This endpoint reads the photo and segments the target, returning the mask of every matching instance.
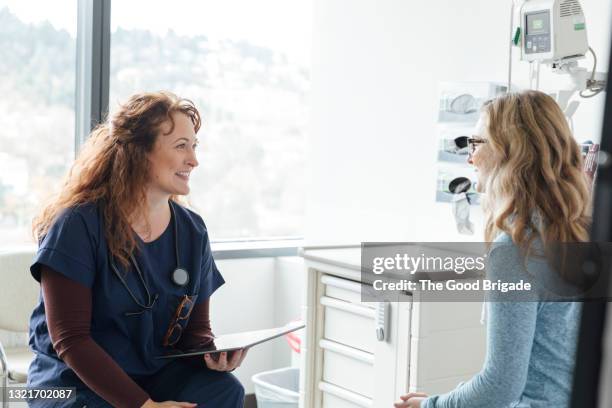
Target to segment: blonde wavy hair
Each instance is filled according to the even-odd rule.
[[[35,239],[39,242],[43,239],[59,214],[66,209],[87,203],[95,203],[102,206],[104,222],[104,234],[112,255],[124,266],[128,265],[129,255],[136,249],[137,243],[130,223],[138,216],[144,216],[148,226],[148,214],[146,202],[146,190],[149,179],[149,164],[148,155],[153,149],[163,123],[170,123],[170,128],[166,134],[172,133],[175,124],[172,117],[173,113],[182,113],[190,118],[196,133],[199,129],[201,124],[200,114],[191,101],[179,97],[169,92],[161,92],[134,94],[106,121],[93,130],[78,155],[67,175],[60,191],[45,204],[40,212],[33,220],[32,231]],[[171,200],[178,201],[178,196],[172,196]]]
[[[589,228],[591,221],[591,202],[590,185],[583,170],[583,162],[580,147],[574,139],[563,112],[553,98],[539,91],[528,90],[522,92],[505,94],[486,103],[482,110],[486,117],[486,126],[488,141],[495,163],[486,183],[485,214],[485,240],[491,243],[500,232],[506,232],[519,247],[528,252],[533,240],[540,238],[543,243],[582,242],[589,240]]]

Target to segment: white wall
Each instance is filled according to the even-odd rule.
[[[282,258],[267,258],[224,260],[216,262],[226,282],[211,298],[211,324],[215,335],[251,330],[256,330],[280,326],[291,320],[300,318],[304,296],[305,276],[302,259],[295,257],[286,257]],[[245,387],[246,393],[253,393],[252,375],[264,371],[291,365],[291,351],[285,339],[282,337],[251,348],[241,367],[234,372]]]
[[[309,156],[312,173],[310,179],[306,238],[309,243],[359,242],[363,240],[450,241],[467,238],[455,233],[449,205],[435,203],[437,91],[439,81],[507,81],[510,1],[464,0],[409,1],[405,0],[315,0],[312,87],[311,143]],[[590,44],[598,53],[601,71],[608,63],[611,0],[581,0],[587,19]],[[597,138],[602,114],[602,97],[584,101],[576,117],[576,129],[580,139]],[[514,84],[527,86],[527,67],[515,63]],[[482,239],[478,234],[471,239]]]
[[[216,263],[227,283],[216,291],[211,298],[211,325],[215,335],[274,327],[274,267],[274,258],[261,258],[259,259],[222,260]],[[236,369],[235,374],[243,384],[247,393],[254,393],[253,386],[250,379],[253,374],[273,368],[274,346],[271,342],[252,349],[240,368]]]
[[[275,288],[274,305],[275,317],[274,315],[275,326],[280,326],[294,320],[298,320],[302,318],[303,307],[305,306],[307,276],[303,258],[299,257],[283,257],[275,259]],[[284,339],[276,349],[275,367],[295,366],[299,365],[299,355],[294,354]],[[295,333],[300,336],[303,331]]]

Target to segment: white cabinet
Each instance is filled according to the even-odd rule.
[[[485,329],[480,323],[481,303],[445,303],[419,302],[419,293],[401,293],[388,304],[386,331],[382,341],[377,338],[376,325],[377,302],[361,302],[360,247],[322,248],[304,248],[301,253],[305,260],[308,276],[305,316],[307,325],[302,348],[303,369],[300,387],[300,408],[326,408],[391,407],[400,395],[408,391],[422,391],[431,394],[449,391],[462,381],[468,379],[481,368],[485,350]]]

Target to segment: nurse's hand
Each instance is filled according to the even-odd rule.
[[[204,359],[207,367],[213,370],[220,371],[232,371],[236,368],[240,366],[247,354],[248,349],[241,349],[233,351],[230,359],[228,360],[227,356],[227,352],[221,352],[217,360],[214,359],[211,354],[205,354]]]
[[[140,408],[193,408],[197,406],[197,403],[179,402],[173,401],[155,402],[150,399],[148,399]]]

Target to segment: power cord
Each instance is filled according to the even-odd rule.
[[[597,65],[597,57],[593,49],[589,46],[589,50],[593,57],[593,67],[590,79],[587,79],[586,90],[580,91],[579,94],[582,98],[589,98],[593,97],[597,95],[606,89],[606,85],[605,81],[599,81],[595,80],[595,76]],[[592,92],[588,94],[584,92],[587,90]]]

